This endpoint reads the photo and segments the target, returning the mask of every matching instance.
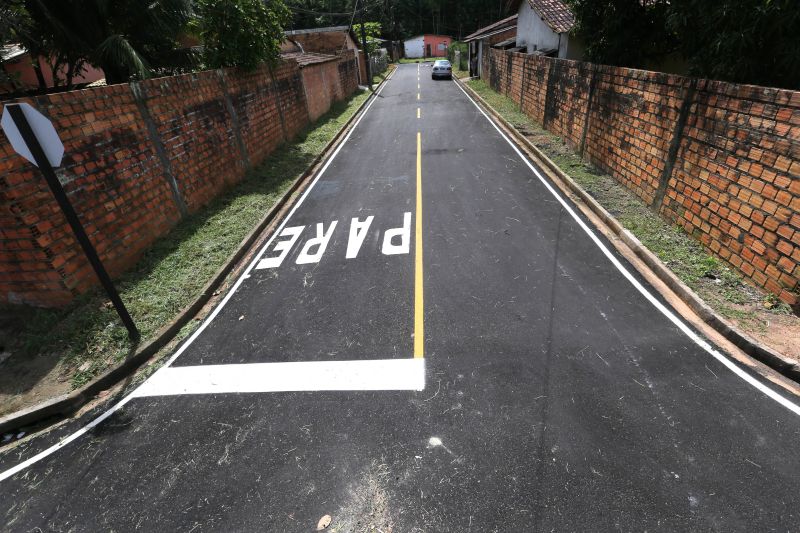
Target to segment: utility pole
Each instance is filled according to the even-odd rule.
[[[361,37],[364,56],[366,74],[369,88],[371,92],[373,90],[372,83],[372,78],[370,60],[367,45],[364,18],[364,11],[367,3],[363,2],[363,6],[360,15]],[[356,7],[358,4],[358,0],[356,0]]]

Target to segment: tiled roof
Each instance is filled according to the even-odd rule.
[[[482,35],[488,33],[498,30],[505,29],[506,27],[515,26],[518,15],[514,15],[506,18],[491,24],[478,30],[467,36],[463,39],[466,41]]]
[[[573,13],[569,7],[561,0],[527,0],[530,5],[535,11],[539,13],[543,21],[549,25],[556,33],[565,33],[570,31],[575,23],[575,18]]]

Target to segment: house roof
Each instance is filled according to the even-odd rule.
[[[516,23],[518,16],[517,14],[506,18],[479,29],[464,38],[463,40],[467,41],[497,33],[500,31],[504,31],[513,27],[516,27]]]
[[[0,45],[0,61],[7,61],[21,56],[28,52],[26,50],[22,45],[13,43],[11,44]]]
[[[336,61],[338,58],[334,55],[309,52],[287,52],[281,54],[281,58],[293,60],[297,62],[300,68],[310,65],[332,61]]]
[[[304,29],[284,31],[284,34],[288,36],[314,33],[337,32],[349,32],[350,29],[349,26],[334,26],[332,27],[327,27]]]
[[[543,21],[556,33],[566,33],[570,31],[575,23],[574,12],[561,0],[526,0],[533,10],[539,13]]]
[[[345,49],[359,47],[359,41],[351,27],[347,26],[327,27],[290,30],[284,32],[285,39],[281,46],[283,53],[296,51],[305,52],[313,52],[327,54],[339,53]]]

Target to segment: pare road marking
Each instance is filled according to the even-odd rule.
[[[278,254],[261,259],[255,269],[271,269],[281,266],[304,233],[310,233],[311,237],[306,240],[295,260],[295,264],[307,264],[318,263],[325,253],[339,222],[335,220],[329,224],[319,223],[307,226],[296,226],[284,228],[277,236],[272,249],[266,253]],[[381,251],[382,255],[390,255],[409,254],[410,248],[411,212],[404,212],[402,226],[384,230]],[[345,259],[352,259],[357,258],[375,217],[369,216],[362,220],[355,216],[350,221]]]

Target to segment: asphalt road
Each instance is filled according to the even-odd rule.
[[[47,448],[78,427],[47,434],[0,456],[0,529],[12,531],[313,531],[322,515],[332,515],[331,531],[795,531],[800,529],[800,411],[796,400],[718,354],[714,356],[693,332],[669,319],[665,305],[614,251],[540,178],[454,82],[431,80],[428,66],[402,65],[250,270],[174,360],[103,419],[56,450]]]

